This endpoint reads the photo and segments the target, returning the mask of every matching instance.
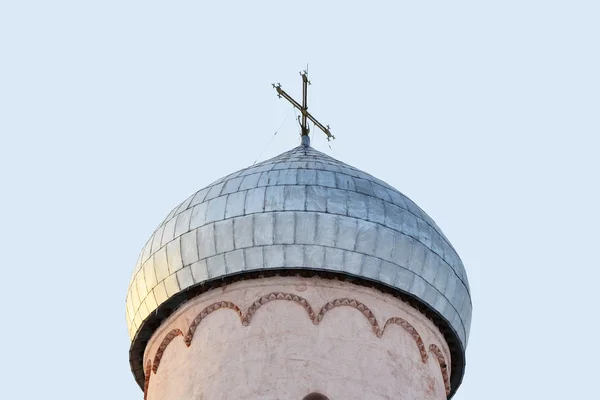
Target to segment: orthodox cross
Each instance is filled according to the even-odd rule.
[[[308,87],[311,83],[308,79],[308,71],[299,72],[302,77],[303,85],[302,106],[283,90],[280,83],[271,85],[276,89],[279,98],[284,98],[289,101],[292,105],[300,111],[302,115],[298,117],[302,131],[301,136],[309,136],[309,128],[307,119],[313,122],[313,124],[323,131],[327,136],[328,141],[336,138],[331,134],[329,125],[325,126],[318,121],[308,112],[307,99],[307,93]]]

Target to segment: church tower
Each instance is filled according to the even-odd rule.
[[[145,245],[135,266],[126,300],[127,319],[131,341],[130,362],[133,373],[147,400],[397,400],[438,400],[452,397],[462,381],[471,315],[470,291],[465,270],[457,253],[434,221],[415,203],[385,182],[310,147],[307,118],[332,138],[329,128],[321,125],[306,111],[307,76],[303,73],[304,91],[302,106],[275,84],[278,94],[291,101],[302,112],[302,145],[274,158],[230,174],[193,194],[170,212]]]

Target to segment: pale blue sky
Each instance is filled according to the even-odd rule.
[[[171,208],[199,188],[254,161],[292,110],[269,85],[278,80],[293,97],[300,94],[299,70],[310,63],[310,109],[319,120],[330,125],[337,138],[328,149],[323,134],[315,132],[314,147],[381,178],[410,197],[435,219],[461,255],[471,282],[474,311],[465,378],[455,400],[558,399],[590,399],[596,396],[600,354],[598,342],[599,213],[600,5],[597,1],[528,1],[330,2],[70,1],[7,1],[0,2],[0,197],[3,318],[0,333],[4,346],[0,371],[3,397],[14,399],[142,399],[129,369],[124,300],[131,270],[146,239]],[[261,159],[273,156],[298,144],[297,125],[290,117]]]

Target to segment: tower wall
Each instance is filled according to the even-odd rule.
[[[157,329],[149,341],[144,354],[146,373],[145,397],[150,400],[184,399],[205,400],[229,399],[244,400],[301,400],[311,392],[324,393],[330,400],[445,399],[449,391],[450,353],[443,336],[431,321],[418,311],[397,298],[374,289],[340,281],[318,278],[272,277],[241,281],[207,292],[187,302]]]

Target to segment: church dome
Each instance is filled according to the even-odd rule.
[[[131,341],[131,364],[137,377],[143,376],[141,361],[144,346],[154,329],[178,306],[201,291],[227,281],[266,274],[300,273],[305,272],[350,279],[361,284],[372,285],[409,301],[432,319],[444,334],[452,351],[452,380],[461,379],[471,318],[470,290],[464,267],[455,250],[434,221],[412,201],[385,182],[309,147],[299,146],[274,158],[231,174],[198,191],[172,210],[150,238],[141,252],[133,273],[126,300],[127,320]]]

